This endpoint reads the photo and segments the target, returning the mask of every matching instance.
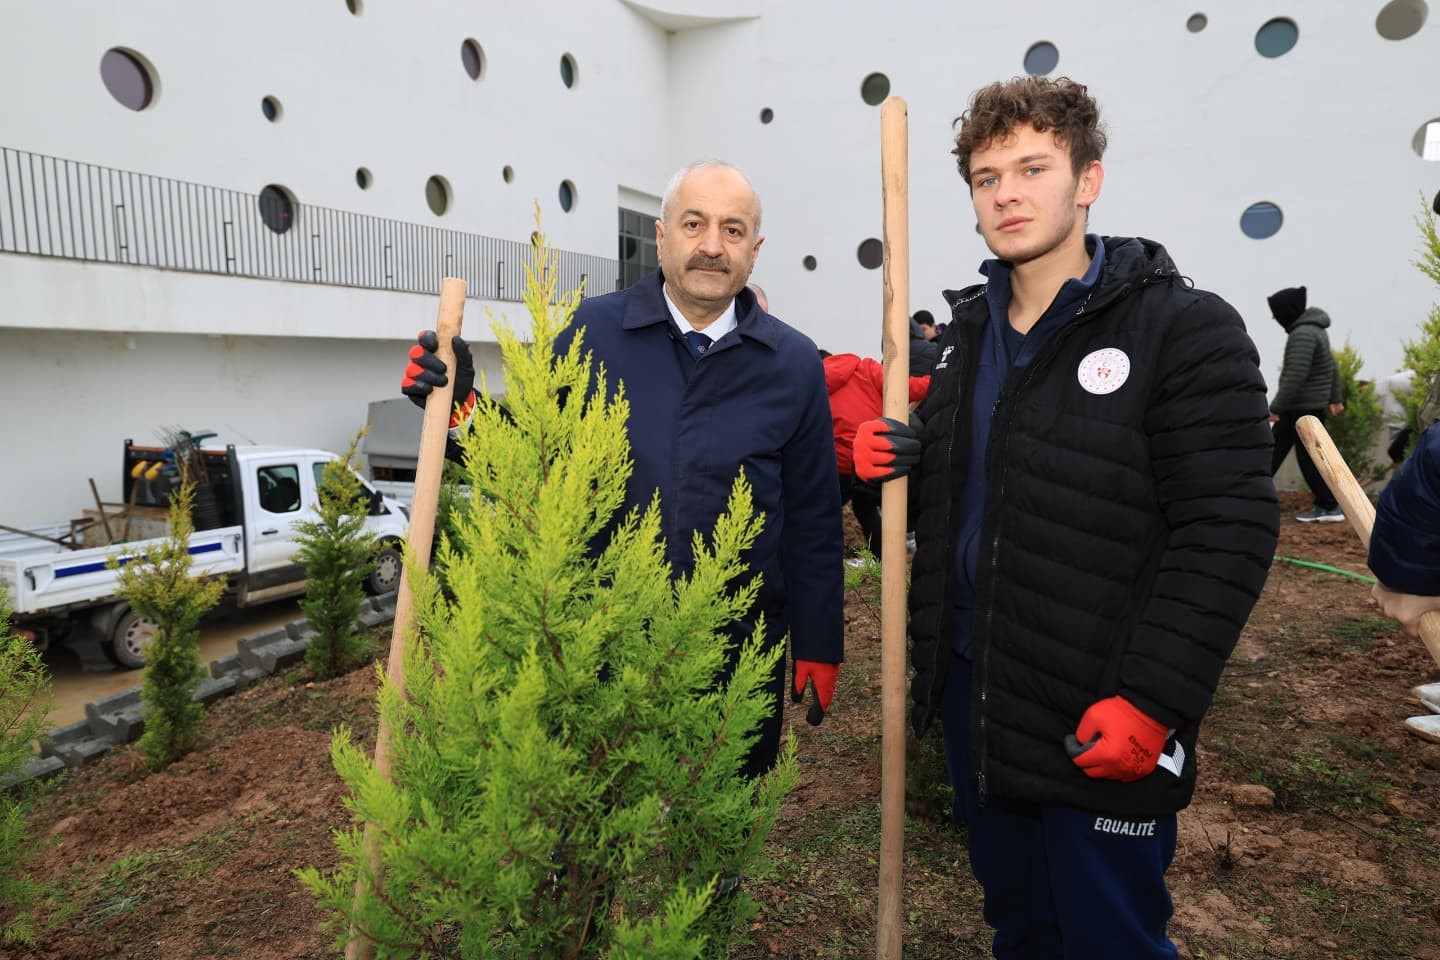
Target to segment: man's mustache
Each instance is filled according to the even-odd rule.
[[[687,262],[686,269],[719,270],[729,274],[730,270],[728,262],[725,258],[711,258],[701,255],[695,255]]]

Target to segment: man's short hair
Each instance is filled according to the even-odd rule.
[[[754,228],[756,235],[760,235],[761,216],[762,210],[759,196],[748,176],[742,170],[727,162],[716,159],[703,159],[693,161],[675,172],[668,182],[663,193],[660,211],[660,219],[662,223],[667,222],[681,183],[690,173],[705,169],[727,169],[735,172],[747,183],[755,197],[756,217]]]
[[[1073,172],[1077,175],[1091,163],[1101,159],[1107,144],[1107,136],[1100,121],[1098,105],[1085,86],[1066,77],[1054,78],[1026,76],[991,84],[975,92],[967,110],[952,123],[959,128],[953,149],[961,176],[969,185],[971,176],[970,159],[974,152],[1005,140],[1020,126],[1030,125],[1040,132],[1053,131],[1058,142],[1069,150]]]
[[[932,313],[924,308],[913,313],[911,319],[918,324],[925,326],[933,326],[935,321]]]

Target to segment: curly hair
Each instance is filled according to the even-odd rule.
[[[954,149],[960,174],[968,185],[971,176],[970,161],[974,152],[1006,139],[1017,127],[1029,124],[1041,133],[1052,129],[1058,142],[1069,149],[1073,171],[1078,174],[1092,162],[1100,160],[1107,144],[1107,137],[1100,119],[1098,105],[1085,86],[1066,77],[1052,78],[1025,76],[991,84],[975,92],[966,111],[951,124],[958,127]]]

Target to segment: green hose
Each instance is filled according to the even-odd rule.
[[[1276,555],[1275,559],[1296,565],[1338,574],[1368,583],[1373,585],[1377,582],[1375,578],[1367,575],[1356,573],[1325,564],[1288,557]]]

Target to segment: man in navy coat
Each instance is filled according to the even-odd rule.
[[[743,469],[765,524],[747,557],[751,571],[764,578],[751,618],[737,626],[733,639],[752,633],[755,615],[764,613],[769,643],[791,639],[797,694],[811,681],[821,710],[829,707],[843,653],[843,533],[839,487],[823,367],[814,342],[767,313],[746,285],[762,243],[760,201],[748,178],[731,164],[702,160],[677,171],[665,190],[656,232],[660,269],[624,291],[583,300],[556,349],[563,353],[578,329],[594,362],[605,366],[611,391],[623,382],[630,408],[629,435],[634,466],[620,514],[646,506],[658,489],[668,558],[677,576],[690,571],[692,532],[708,532],[725,508],[736,474]],[[783,710],[784,658],[770,683],[776,706],[744,771],[751,777],[769,770],[778,755]],[[412,351],[401,390],[420,400],[445,377],[431,335]],[[457,396],[467,396],[473,379],[468,348],[457,342]]]

